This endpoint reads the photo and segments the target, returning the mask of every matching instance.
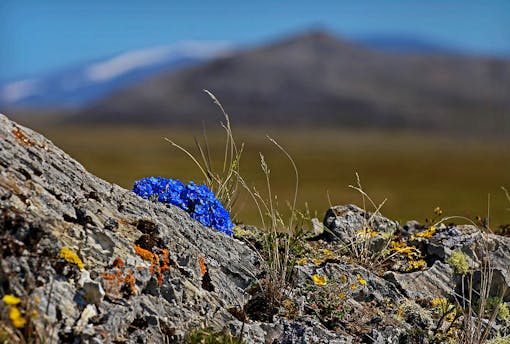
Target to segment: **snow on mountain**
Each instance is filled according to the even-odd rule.
[[[219,56],[229,54],[233,48],[231,44],[226,42],[217,42],[185,41],[176,44],[126,52],[103,60],[95,61],[38,77],[0,83],[0,110],[22,108],[76,108],[100,99],[114,91],[124,88],[151,76],[161,73],[170,72],[184,67],[198,64]]]
[[[32,79],[28,79],[24,80],[20,80],[6,84],[2,89],[0,95],[0,99],[4,100],[4,101],[13,103],[18,101],[31,95],[38,92],[38,80]]]

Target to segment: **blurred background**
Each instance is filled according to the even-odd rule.
[[[503,230],[510,221],[510,204],[501,187],[510,188],[510,2],[505,0],[483,1],[442,0],[362,1],[230,1],[54,1],[3,0],[0,4],[0,112],[25,125],[42,132],[92,172],[109,181],[130,189],[136,179],[152,175],[202,182],[202,177],[189,158],[162,139],[166,136],[194,152],[194,137],[202,139],[205,128],[213,162],[219,167],[223,158],[224,133],[219,123],[225,119],[202,89],[213,91],[229,113],[236,138],[246,146],[240,169],[246,181],[263,189],[258,152],[263,152],[271,168],[272,183],[282,207],[292,197],[293,177],[291,166],[266,138],[266,133],[277,139],[295,159],[300,173],[299,205],[322,217],[330,202],[337,204],[361,203],[361,197],[347,186],[356,182],[355,172],[359,173],[364,189],[377,202],[388,199],[381,212],[401,222],[413,219],[421,221],[434,216],[433,210],[439,205],[446,215],[458,215],[489,222],[491,228]],[[253,205],[241,194],[236,209],[238,221],[258,223]]]

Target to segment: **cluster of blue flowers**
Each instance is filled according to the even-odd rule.
[[[197,220],[206,226],[211,227],[232,236],[233,223],[230,218],[230,214],[217,199],[213,192],[204,185],[197,185],[192,181],[185,185],[181,181],[159,177],[149,177],[136,181],[134,184],[133,192],[142,197],[148,199],[156,198],[160,202],[167,203],[175,205],[188,212],[192,218]]]

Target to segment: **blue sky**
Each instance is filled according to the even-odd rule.
[[[270,0],[248,1],[194,1],[88,0],[84,1],[72,0],[0,0],[0,80],[13,79],[36,75],[86,61],[134,49],[170,44],[182,40],[215,40],[230,41],[237,44],[254,44],[289,33],[301,31],[311,27],[322,27],[347,37],[356,37],[380,34],[416,36],[478,54],[493,55],[510,55],[510,0],[481,0],[477,1],[457,0],[329,1],[282,1]]]

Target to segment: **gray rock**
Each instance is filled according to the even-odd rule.
[[[283,306],[267,321],[256,321],[231,309],[246,310],[248,301],[256,300],[253,290],[263,272],[260,254],[243,242],[201,225],[179,208],[139,198],[129,191],[91,175],[78,163],[42,136],[0,116],[0,297],[7,293],[22,297],[25,315],[35,309],[41,316],[30,320],[37,332],[52,342],[106,343],[110,342],[149,343],[178,342],[192,329],[209,328],[215,331],[227,329],[234,335],[241,335],[246,343],[388,343],[423,342],[436,325],[424,303],[433,298],[458,294],[462,279],[446,262],[453,250],[460,250],[466,254],[473,269],[478,270],[488,259],[494,272],[493,291],[507,287],[506,302],[510,296],[510,239],[490,234],[482,235],[476,228],[467,226],[440,227],[431,238],[415,237],[424,227],[413,222],[401,228],[397,222],[368,213],[353,205],[333,207],[327,211],[323,225],[314,220],[315,237],[304,240],[303,250],[312,254],[303,266],[295,266],[292,285],[283,292],[295,314],[286,313]],[[338,248],[350,243],[359,231],[367,227],[381,234],[395,233],[420,249],[429,266],[422,271],[406,273],[376,269],[366,264],[362,267],[351,257],[337,257]],[[372,240],[370,250],[380,252],[387,247],[385,239],[377,237]],[[316,263],[313,254],[327,248],[332,254]],[[326,285],[313,284],[314,274],[328,277]],[[65,259],[60,256],[62,248],[70,249],[77,257]],[[327,315],[320,314],[316,303],[326,303]],[[256,241],[259,236],[253,234],[250,239]],[[481,280],[475,272],[475,284]]]
[[[88,302],[92,304],[98,305],[99,304],[103,301],[105,294],[105,293],[100,283],[95,281],[85,281],[82,288],[84,295],[83,293],[83,298]]]
[[[138,337],[155,342],[161,342],[177,333],[205,325],[221,330],[226,321],[237,321],[226,309],[231,306],[242,305],[247,296],[244,291],[253,281],[259,270],[260,262],[256,253],[243,243],[204,226],[190,218],[188,214],[174,206],[149,202],[116,185],[108,183],[90,174],[78,163],[38,133],[10,121],[0,114],[0,243],[7,248],[1,251],[0,268],[0,294],[10,293],[31,299],[39,298],[38,309],[56,330],[57,339],[81,335],[75,326],[91,303],[97,307],[97,316],[87,317],[87,340],[94,338],[103,342]],[[151,264],[134,252],[135,243],[147,248],[156,247],[168,250],[169,269],[161,274],[151,272]],[[79,283],[81,272],[77,266],[58,257],[62,247],[71,248],[84,263],[84,271],[90,278]],[[202,258],[207,270],[209,285],[205,286],[200,264]],[[117,257],[123,261],[123,267],[111,265]],[[129,275],[133,277],[132,285],[126,282]],[[86,325],[84,317],[79,325]]]
[[[420,271],[409,273],[401,273],[390,271],[385,273],[383,276],[386,280],[395,284],[403,294],[412,299],[446,297],[450,297],[454,294],[455,282],[455,277],[453,269],[447,264],[443,263],[440,261],[436,261],[432,267],[424,271]]]
[[[353,238],[355,238],[358,231],[368,227],[377,232],[394,232],[400,228],[399,224],[384,217],[379,214],[374,214],[366,211],[354,205],[339,206],[334,206],[327,210],[323,223],[328,230],[324,231],[323,238],[329,241],[337,241],[339,240],[346,244],[350,244]]]

